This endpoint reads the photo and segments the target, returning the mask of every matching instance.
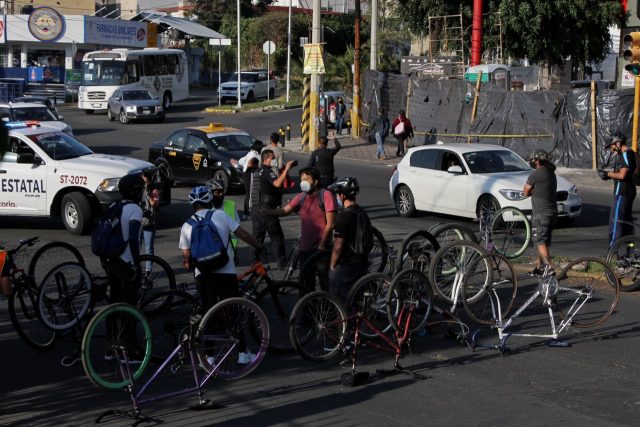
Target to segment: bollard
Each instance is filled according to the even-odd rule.
[[[291,125],[289,124],[287,124],[286,129],[287,134],[286,137],[287,141],[291,141]]]
[[[278,129],[279,138],[279,142],[283,147],[285,146],[284,135],[285,134],[284,129],[281,125]]]
[[[351,121],[349,120],[348,119],[346,123],[348,135],[351,135]]]

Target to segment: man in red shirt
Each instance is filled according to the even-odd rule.
[[[301,268],[309,257],[319,250],[327,250],[330,246],[337,207],[334,195],[330,191],[320,188],[320,172],[314,168],[305,168],[300,171],[301,187],[302,193],[297,195],[283,208],[265,211],[266,213],[278,216],[285,216],[298,211],[301,219],[301,229],[299,247],[299,264]],[[327,282],[327,268],[318,266],[321,286],[323,290]],[[305,280],[309,291],[314,290],[315,285],[311,277]]]

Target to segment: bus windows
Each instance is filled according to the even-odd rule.
[[[144,71],[144,75],[147,76],[154,76],[158,74],[157,66],[156,61],[156,56],[150,55],[145,55],[144,57],[143,55]]]
[[[126,72],[123,76],[123,80],[122,84],[126,84],[138,82],[140,79],[139,67],[138,62],[135,58],[126,60]]]

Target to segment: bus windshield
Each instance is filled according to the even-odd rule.
[[[105,60],[90,60],[82,63],[82,81],[81,85],[86,86],[113,86],[120,85],[125,67],[125,61]]]

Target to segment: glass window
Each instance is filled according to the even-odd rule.
[[[125,67],[125,61],[105,60],[90,60],[82,63],[82,80],[81,85],[86,86],[111,85],[117,85],[121,84]]]
[[[123,94],[123,99],[126,100],[147,100],[152,99],[152,98],[148,91],[144,90],[126,90],[122,92]]]
[[[86,155],[93,154],[93,152],[76,139],[62,132],[53,132],[27,136],[38,145],[48,156],[54,160],[62,160],[80,157]]]
[[[156,57],[156,62],[159,76],[160,75],[166,75],[168,74],[167,59],[166,55],[159,55],[157,56]]]
[[[505,172],[530,171],[531,167],[523,159],[513,152],[505,150],[495,150],[493,151],[482,151],[466,153],[463,156],[469,168],[472,173],[498,173]]]
[[[122,84],[126,84],[138,82],[140,79],[139,65],[137,59],[128,59],[126,62],[126,71],[124,75]]]
[[[144,71],[144,75],[147,76],[154,76],[158,73],[156,61],[156,57],[152,55],[145,55],[144,57],[143,55]]]
[[[411,154],[410,162],[410,166],[415,167],[429,169],[436,169],[436,161],[438,157],[439,150],[429,149],[416,151]]]
[[[58,119],[54,115],[45,105],[41,107],[35,107],[13,108],[13,114],[14,120],[19,121],[35,120],[40,121],[54,121]]]
[[[464,172],[464,167],[462,167],[462,164],[458,155],[452,152],[444,150],[441,163],[441,170],[446,171],[452,166],[461,166]]]
[[[198,149],[205,148],[206,150],[207,146],[207,145],[205,141],[203,141],[201,137],[196,135],[190,134],[188,137],[188,143],[187,141],[186,151],[193,152],[194,152]]]
[[[9,119],[6,121],[11,121],[11,112],[10,108],[0,108],[0,120],[3,119]]]
[[[167,63],[168,73],[171,74],[179,74],[180,69],[178,56],[173,54],[171,55],[167,55]]]
[[[27,144],[23,141],[15,137],[9,137],[9,150],[3,156],[1,161],[11,163],[17,163],[19,154],[35,154],[32,148]]]
[[[250,149],[255,140],[254,138],[249,135],[224,135],[220,136],[216,136],[210,137],[210,141],[213,143],[214,147],[220,151],[245,151]]]
[[[181,130],[172,134],[167,140],[167,146],[176,149],[184,149],[188,130]]]

